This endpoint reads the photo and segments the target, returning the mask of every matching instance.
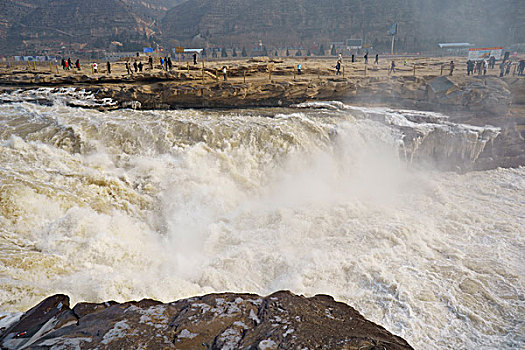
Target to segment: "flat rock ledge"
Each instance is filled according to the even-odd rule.
[[[280,291],[266,297],[250,294],[221,293],[190,298],[168,303],[147,299],[136,302],[117,303],[113,301],[102,303],[79,303],[70,309],[68,296],[59,294],[49,297],[25,313],[18,319],[0,331],[0,348],[5,349],[252,349],[262,350],[283,349],[341,349],[382,350],[413,349],[405,340],[390,333],[382,327],[367,320],[353,308],[326,295],[319,295],[309,298],[295,295],[287,291]]]

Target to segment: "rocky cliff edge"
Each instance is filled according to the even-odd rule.
[[[5,349],[168,349],[328,349],[394,350],[413,349],[406,341],[366,319],[351,307],[325,295],[319,295],[309,298],[298,296],[286,291],[280,291],[266,297],[250,294],[235,294],[231,293],[213,294],[166,303],[147,299],[137,302],[118,303],[113,301],[98,304],[81,302],[70,309],[68,295],[51,296],[23,314],[15,321],[0,331],[0,348]]]

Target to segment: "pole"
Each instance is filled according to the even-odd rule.
[[[440,75],[443,75],[443,64],[441,64],[441,70]]]
[[[205,78],[205,65],[204,60],[203,58],[202,65],[202,81],[204,84]]]
[[[395,35],[392,35],[392,39],[391,50],[391,54],[393,57],[394,53],[394,49],[395,39]]]

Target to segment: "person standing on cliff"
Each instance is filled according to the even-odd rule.
[[[130,67],[129,62],[126,62],[125,65],[126,71],[127,69],[127,74],[130,75],[131,73],[131,71]]]
[[[138,64],[139,72],[142,72],[143,70],[143,66],[142,62],[139,62]]]
[[[519,62],[518,69],[518,76],[522,76],[524,75],[525,65],[525,60],[521,59]]]
[[[336,70],[336,75],[337,75],[341,74],[340,70],[341,68],[341,62],[339,59],[336,64],[336,67],[335,67],[337,71]]]
[[[471,70],[472,61],[469,59],[466,64],[467,66],[467,76],[470,76]]]
[[[197,55],[195,52],[193,55],[193,64],[196,65],[197,63]]]
[[[73,67],[72,63],[71,58],[68,58],[68,68],[71,69]]]
[[[227,79],[227,70],[226,66],[223,66],[222,68],[223,78],[224,76],[224,81],[228,80]]]
[[[374,63],[377,64],[378,64],[379,55],[377,54],[375,55],[375,59]]]
[[[150,55],[148,61],[148,62],[150,66],[150,70],[153,70],[153,59]]]
[[[80,62],[78,58],[75,63],[75,65],[76,69],[80,71],[81,70],[80,66]]]
[[[364,56],[365,64],[368,64],[368,52],[366,52],[366,54]]]
[[[455,65],[453,61],[450,61],[450,69],[449,76],[452,76],[453,74],[453,70],[454,72]]]
[[[173,66],[171,58],[172,57],[168,57],[167,60],[167,66],[170,71],[172,70]]]
[[[138,65],[136,61],[134,61],[133,65],[135,73],[139,72],[138,71]]]
[[[164,60],[161,56],[160,61],[160,69],[163,70],[164,66]]]
[[[297,65],[297,74],[299,75],[303,74],[301,72],[302,67],[300,63]]]
[[[511,69],[512,63],[512,61],[510,60],[508,61],[507,61],[506,65],[505,76],[509,75]]]
[[[111,73],[111,65],[109,61],[107,61],[107,71],[110,76]]]
[[[355,56],[353,53],[351,57],[351,62],[354,63],[355,61]]]
[[[389,75],[390,74],[395,72],[395,63],[392,59],[391,66],[389,71]]]

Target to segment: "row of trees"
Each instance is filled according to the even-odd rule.
[[[224,58],[229,57],[227,49],[224,47],[220,49],[212,49],[210,54],[209,50],[203,49],[203,56],[209,56],[215,58],[220,57]],[[260,49],[255,51],[258,55],[263,56],[267,56],[271,54],[275,56],[279,56],[279,52],[276,50],[272,52],[267,50],[268,49],[264,46]],[[241,50],[240,54],[238,53],[236,48],[231,49],[231,57],[248,57],[248,52],[244,46]],[[303,56],[303,49],[291,49],[292,53],[288,47],[286,50],[286,56]],[[322,44],[319,49],[314,51],[313,55],[324,56],[325,54],[325,50]],[[306,56],[311,56],[313,52],[309,49],[307,49]],[[334,46],[331,53],[332,55],[336,55]]]

